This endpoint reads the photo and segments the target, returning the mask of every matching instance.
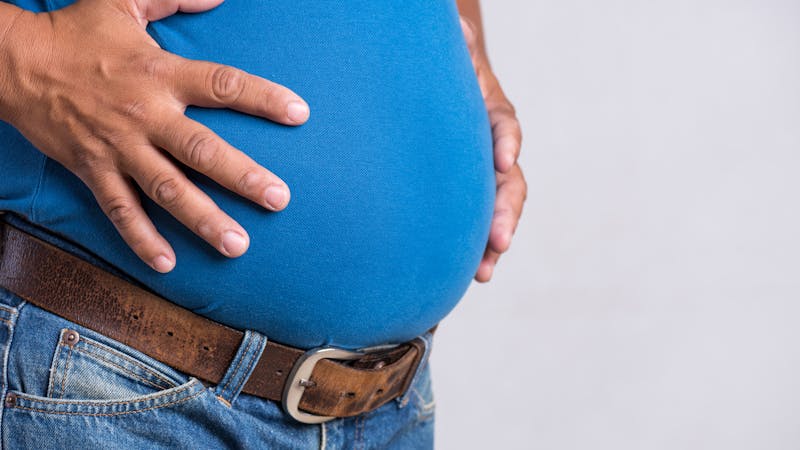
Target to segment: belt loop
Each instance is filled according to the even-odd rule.
[[[425,367],[427,365],[432,347],[432,342],[434,329],[430,330],[419,337],[424,343],[424,352],[408,387],[402,395],[396,398],[396,400],[399,404],[399,408],[403,408],[408,404],[412,390],[411,388],[418,378],[420,373]]]
[[[215,390],[215,394],[218,400],[227,406],[230,407],[238,396],[254,369],[265,348],[268,339],[263,335],[255,331],[245,330],[244,337],[233,360],[231,362],[223,378],[217,386]]]

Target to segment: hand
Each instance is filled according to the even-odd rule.
[[[495,267],[501,254],[508,250],[511,240],[519,221],[527,194],[527,185],[518,162],[522,139],[520,126],[513,106],[505,95],[489,64],[487,56],[478,41],[474,25],[462,16],[461,24],[488,112],[492,130],[494,149],[494,163],[496,172],[497,188],[495,207],[487,246],[475,277],[478,282],[486,282],[490,280]]]
[[[250,241],[245,230],[213,202],[162,150],[229,189],[273,211],[284,209],[289,200],[289,189],[283,181],[203,125],[184,116],[186,106],[229,108],[289,125],[303,124],[310,114],[307,104],[289,89],[235,68],[207,62],[189,60],[162,50],[144,30],[147,24],[178,12],[200,12],[216,7],[223,0],[82,0],[61,10],[36,14],[25,11],[17,16],[6,36],[4,51],[0,58],[0,71],[0,117],[14,126],[43,153],[62,164],[87,185],[124,240],[139,257],[159,272],[169,272],[177,259],[169,243],[160,235],[143,209],[134,184],[177,219],[229,258],[245,253]]]

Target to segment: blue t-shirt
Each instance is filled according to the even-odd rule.
[[[289,127],[233,111],[189,107],[186,112],[285,180],[293,194],[286,210],[272,213],[225,189],[204,176],[183,166],[189,177],[250,233],[249,251],[237,259],[225,258],[139,191],[146,211],[177,253],[177,267],[167,275],[154,272],[128,248],[82,181],[55,161],[45,157],[8,124],[0,124],[0,210],[11,211],[68,242],[79,245],[163,297],[203,315],[236,328],[258,330],[275,341],[306,348],[329,343],[350,348],[405,341],[419,335],[442,319],[465,293],[478,266],[488,237],[495,191],[491,134],[485,107],[461,30],[454,0],[407,0],[296,1],[228,0],[212,11],[196,14],[179,14],[149,25],[148,32],[166,50],[187,57],[232,65],[290,87],[310,104],[311,120],[299,127]],[[72,2],[14,1],[29,10],[56,9]]]

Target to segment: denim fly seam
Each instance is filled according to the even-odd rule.
[[[420,373],[428,363],[432,347],[433,333],[429,331],[419,337],[424,341],[424,352],[410,383],[408,388],[405,393],[395,399],[398,403],[400,408],[405,407],[408,403],[412,391],[411,387],[414,386]]]
[[[217,386],[215,390],[215,395],[220,402],[230,407],[241,392],[242,389],[252,373],[265,348],[268,339],[263,335],[257,332],[249,330],[245,330],[244,337],[233,360],[230,364],[223,378]]]

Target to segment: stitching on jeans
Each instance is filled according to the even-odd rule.
[[[254,363],[257,360],[255,353],[250,356],[250,360],[246,370],[242,375],[236,387],[232,392],[239,392],[242,386],[246,380],[248,378]],[[261,347],[261,342],[263,338],[259,336],[258,341],[257,347]]]
[[[360,448],[362,450],[366,450],[367,445],[366,444],[366,427],[367,413],[363,414],[362,415],[360,423],[361,433],[360,432],[361,437]]]
[[[149,373],[160,380],[172,386],[175,385],[173,381],[168,379],[164,376],[156,371],[156,370],[149,367],[138,361],[132,357],[102,344],[96,343],[89,340],[84,341],[84,342],[102,350],[108,351],[115,354],[121,358],[127,360],[132,364],[136,366]]]
[[[59,397],[59,398],[63,398],[65,387],[66,380],[69,372],[69,366],[71,359],[72,352],[73,348],[71,346],[70,348],[67,357],[65,365],[64,374],[62,378],[61,387],[61,391]]]
[[[87,416],[112,416],[132,414],[166,407],[185,402],[193,399],[205,392],[201,390],[191,396],[176,400],[160,405],[156,405],[141,409],[111,413],[83,413],[79,412],[57,411],[28,407],[16,405],[10,408],[17,409],[26,410],[48,414]]]
[[[221,391],[222,394],[224,394],[230,384],[236,376],[238,374],[238,370],[244,358],[239,358],[238,362],[234,369],[229,378],[226,382]],[[247,344],[243,352],[243,356],[247,355],[247,353],[254,339],[248,339]]]
[[[365,448],[364,435],[363,437],[364,432],[363,431],[365,418],[362,414],[361,416],[356,416],[354,426],[355,430],[354,445],[354,450],[360,450]]]
[[[324,422],[320,424],[321,428],[321,437],[320,450],[326,450],[327,442],[327,436],[326,425]]]
[[[432,409],[435,405],[435,400],[431,400],[431,401],[426,403],[426,400],[415,387],[414,389],[413,387],[412,391],[417,397],[419,399],[421,408],[426,411]]]
[[[156,393],[151,397],[148,395],[146,399],[122,400],[92,403],[85,406],[100,407],[118,405],[125,405],[158,399],[162,397],[179,394],[194,387],[199,381],[198,379],[193,379],[182,387],[172,392],[166,392]],[[56,405],[71,404],[76,404],[76,400],[61,400],[53,399],[37,398],[26,400],[32,403],[52,404]],[[25,402],[26,398],[23,394],[17,397]],[[81,407],[85,405],[77,405]]]
[[[0,321],[6,324],[10,327],[12,327],[15,325],[9,320],[4,318],[0,318]]]
[[[0,310],[6,311],[12,315],[17,315],[18,313],[18,311],[16,309],[0,304]]]
[[[101,344],[96,343],[86,339],[83,342],[97,348],[102,351],[107,351],[121,358],[145,371],[166,384],[170,386],[175,386],[174,382],[166,378],[154,370],[137,361],[131,357],[106,346]],[[129,370],[104,358],[96,353],[93,353],[86,350],[78,349],[87,354],[95,356],[100,359],[104,359],[110,363],[114,364],[124,370],[129,371]]]
[[[51,364],[48,388],[47,392],[47,396],[52,396],[56,376],[53,376],[58,374],[58,368],[59,364],[57,362],[60,358],[63,345],[58,345],[56,349],[56,353],[54,355],[53,359],[55,363],[55,368]]]
[[[216,395],[217,400],[219,401],[229,408],[233,407],[232,406],[232,404],[230,402],[220,395]]]
[[[76,351],[90,356],[105,362],[120,369],[124,374],[132,378],[134,378],[144,383],[157,388],[165,389],[165,385],[160,385],[139,375],[120,365],[97,354],[87,351],[84,349],[76,348]],[[169,383],[167,388],[175,387],[174,383]]]
[[[360,429],[359,428],[359,423],[360,417],[356,416],[354,420],[354,445],[353,450],[358,450],[359,436]]]

